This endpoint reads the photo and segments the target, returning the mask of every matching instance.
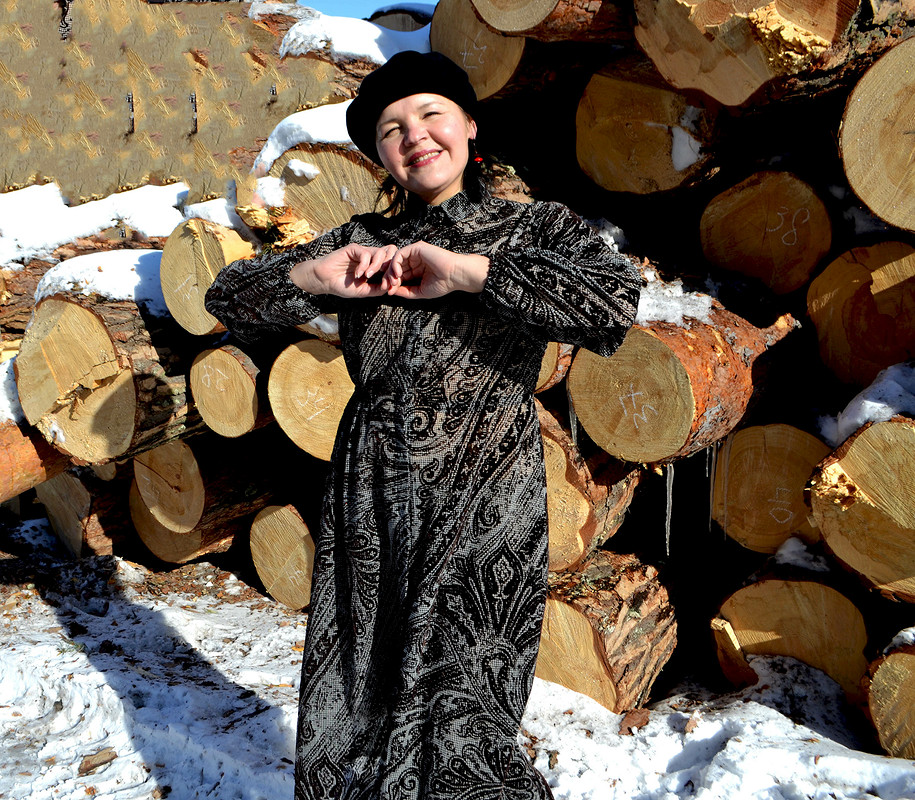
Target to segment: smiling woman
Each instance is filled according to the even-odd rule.
[[[346,115],[350,137],[364,154],[387,168],[403,199],[385,212],[361,215],[306,245],[226,266],[207,293],[207,309],[242,339],[281,331],[330,310],[338,313],[343,355],[355,388],[338,427],[316,547],[314,577],[304,653],[296,760],[296,800],[460,800],[550,800],[552,792],[517,743],[519,724],[532,684],[547,590],[547,506],[542,439],[533,393],[548,340],[577,344],[607,356],[619,346],[635,315],[640,281],[632,262],[613,251],[581,220],[557,202],[514,203],[491,196],[470,153],[476,96],[464,71],[440,53],[401,52],[365,78]]]

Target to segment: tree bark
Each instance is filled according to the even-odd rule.
[[[280,506],[272,505],[261,510],[254,519],[250,532],[250,547],[252,559],[258,575],[268,594],[278,601],[296,611],[309,605],[314,560],[315,546],[308,527],[295,507],[291,505]]]
[[[571,363],[574,352],[574,346],[562,343],[550,342],[543,357],[535,391],[537,393],[545,391],[561,382],[566,376]]]
[[[635,556],[598,551],[585,563],[580,571],[552,575],[536,670],[538,676],[587,695],[617,714],[646,703],[652,685],[675,648],[677,626],[667,592],[657,579],[657,569],[640,562]]]
[[[806,483],[817,464],[829,454],[830,448],[815,437],[789,425],[775,424],[744,428],[730,435],[718,453],[714,478],[713,517],[728,536],[750,550],[763,553],[774,553],[790,536],[799,536],[809,542],[817,541],[820,533],[810,524],[804,493]]]
[[[77,558],[94,555],[111,555],[127,543],[131,526],[128,504],[128,494],[131,477],[129,471],[124,471],[114,480],[104,481],[87,468],[74,468],[60,474],[35,487],[37,499],[44,505],[52,527],[67,549]]]
[[[485,23],[495,30],[507,35],[522,36],[546,42],[566,40],[583,41],[631,41],[633,37],[631,17],[624,6],[610,0],[526,0],[507,4],[488,0],[472,0],[476,12]]]
[[[549,520],[549,569],[553,572],[572,570],[619,530],[640,479],[640,470],[620,463],[602,463],[598,460],[587,463],[555,416],[536,401],[543,441],[547,483],[547,500]]]
[[[797,74],[810,66],[843,37],[858,7],[858,1],[835,0],[831,3],[805,6],[801,4],[789,9],[772,4],[745,12],[728,5],[708,1],[691,4],[680,0],[636,0],[635,7],[638,24],[635,32],[638,43],[654,62],[663,76],[676,88],[701,90],[725,105],[741,105],[767,83],[780,76]]]
[[[791,292],[807,284],[814,270],[831,248],[832,230],[827,210],[811,187],[789,173],[765,171],[754,175],[715,197],[706,208],[700,221],[700,234],[703,251],[709,261],[719,266],[759,279],[779,294]]]
[[[810,504],[824,542],[837,559],[885,596],[915,603],[915,503],[910,488],[915,477],[915,421],[897,416],[890,421],[870,424],[862,428],[819,465],[809,483]]]
[[[697,452],[724,437],[739,423],[753,394],[753,362],[760,354],[794,329],[794,320],[787,314],[767,329],[758,329],[714,302],[707,322],[688,317],[682,326],[667,322],[653,322],[634,326],[615,355],[605,358],[583,349],[577,353],[567,379],[571,401],[580,422],[594,442],[611,455],[622,460],[645,463],[667,462]]]
[[[807,311],[816,328],[821,359],[841,381],[863,387],[869,385],[881,370],[915,356],[915,297],[910,288],[915,276],[915,249],[902,242],[887,241],[870,247],[857,247],[841,255],[824,269],[811,284],[807,293]]]
[[[0,502],[5,502],[63,472],[70,463],[69,456],[52,447],[32,428],[12,422],[0,423]]]

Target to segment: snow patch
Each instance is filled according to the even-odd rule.
[[[20,190],[0,194],[0,266],[10,267],[23,264],[34,258],[47,258],[59,246],[122,224],[146,236],[168,236],[184,217],[177,207],[185,202],[189,189],[183,182],[162,186],[146,186],[110,195],[106,198],[70,207],[56,184],[33,185]]]
[[[76,293],[86,296],[94,294],[112,300],[132,300],[155,316],[166,316],[168,312],[160,282],[161,250],[115,250],[84,255],[65,260],[46,272],[38,284],[35,295],[35,302],[56,293]]]
[[[256,176],[264,177],[280,155],[299,144],[326,143],[338,144],[355,149],[346,128],[346,110],[352,101],[348,100],[340,103],[328,104],[289,115],[277,124],[255,160],[252,171]]]
[[[320,169],[315,165],[298,159],[291,159],[286,163],[286,168],[296,176],[304,178],[310,181],[318,177],[321,173]]]
[[[25,422],[25,416],[19,400],[17,386],[15,378],[14,365],[15,357],[0,364],[0,413],[0,420],[15,423]]]
[[[585,220],[587,224],[593,228],[597,234],[608,246],[613,252],[620,252],[620,248],[625,248],[626,244],[626,238],[622,229],[604,218],[599,219]]]
[[[280,57],[303,55],[321,50],[335,60],[358,59],[381,65],[395,54],[405,50],[429,52],[431,48],[429,38],[430,24],[416,31],[396,31],[359,19],[326,15],[310,8],[298,6],[291,15],[299,19],[286,33],[279,49]],[[249,12],[252,17],[266,13],[276,13],[277,4],[254,2]]]
[[[272,207],[277,208],[285,206],[285,182],[280,178],[269,176],[256,179],[255,194],[260,198],[267,207]]]
[[[798,567],[809,571],[824,572],[830,571],[830,567],[825,559],[811,552],[804,541],[798,537],[790,537],[779,547],[775,554],[774,559],[776,564]]]
[[[684,291],[682,282],[678,279],[670,282],[661,281],[653,268],[646,268],[643,273],[646,283],[641,292],[635,323],[640,324],[647,324],[652,321],[663,321],[683,326],[685,318],[691,318],[704,322],[708,322],[713,299],[708,295]]]
[[[909,361],[891,366],[881,371],[870,385],[852,399],[843,411],[835,417],[823,416],[818,421],[819,433],[829,445],[836,448],[850,436],[867,423],[887,421],[897,414],[915,418],[915,362]]]

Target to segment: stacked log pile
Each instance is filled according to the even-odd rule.
[[[738,12],[721,4],[652,0],[634,2],[440,0],[431,24],[431,44],[464,66],[481,96],[481,142],[525,180],[528,195],[564,201],[588,219],[605,217],[622,226],[646,279],[643,310],[619,351],[608,359],[554,342],[544,356],[537,395],[548,477],[551,578],[538,674],[591,695],[617,712],[643,705],[668,660],[704,649],[734,682],[753,682],[755,654],[792,655],[826,671],[870,714],[887,752],[913,758],[912,642],[894,633],[915,624],[915,510],[908,487],[915,458],[915,421],[902,416],[864,426],[845,442],[823,442],[815,418],[838,410],[883,369],[912,357],[915,346],[915,169],[912,165],[915,9],[901,2]],[[307,608],[315,524],[326,462],[352,384],[343,365],[333,319],[323,317],[258,351],[228,340],[201,304],[207,287],[228,261],[300,242],[376,203],[378,172],[338,144],[308,142],[293,146],[258,174],[286,185],[284,206],[267,208],[252,175],[240,179],[238,212],[248,225],[243,233],[191,218],[158,245],[168,316],[152,317],[133,302],[59,292],[22,311],[23,291],[8,290],[10,319],[29,319],[15,369],[26,424],[12,425],[5,499],[38,485],[47,509],[80,505],[65,496],[91,497],[57,527],[75,553],[116,551],[125,520],[158,558],[176,563],[244,546],[269,593],[292,608]],[[697,455],[709,465],[707,482],[691,492],[689,510],[657,520],[658,475],[690,474]],[[718,572],[699,593],[715,607],[689,604],[701,542],[712,521],[728,540],[715,543]],[[764,560],[798,538],[822,555],[820,573],[798,572]],[[250,43],[279,42],[294,22],[279,3]],[[274,121],[267,117],[239,148],[237,162],[247,170]],[[301,57],[342,79],[364,68],[320,52]],[[218,18],[242,39],[247,29],[217,5],[191,12]],[[115,463],[121,477],[104,482],[95,471]],[[202,89],[214,62],[198,52]],[[119,499],[126,514],[120,519],[101,508]],[[288,62],[278,59],[251,73],[251,80]],[[295,466],[277,474],[278,452]],[[516,198],[518,181],[500,189]],[[319,92],[307,104],[328,102]]]

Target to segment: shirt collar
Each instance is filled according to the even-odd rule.
[[[467,195],[466,191],[463,190],[437,205],[430,205],[411,195],[411,200],[416,202],[418,217],[423,220],[433,221],[445,219],[454,222],[462,221],[468,217],[480,206]]]

